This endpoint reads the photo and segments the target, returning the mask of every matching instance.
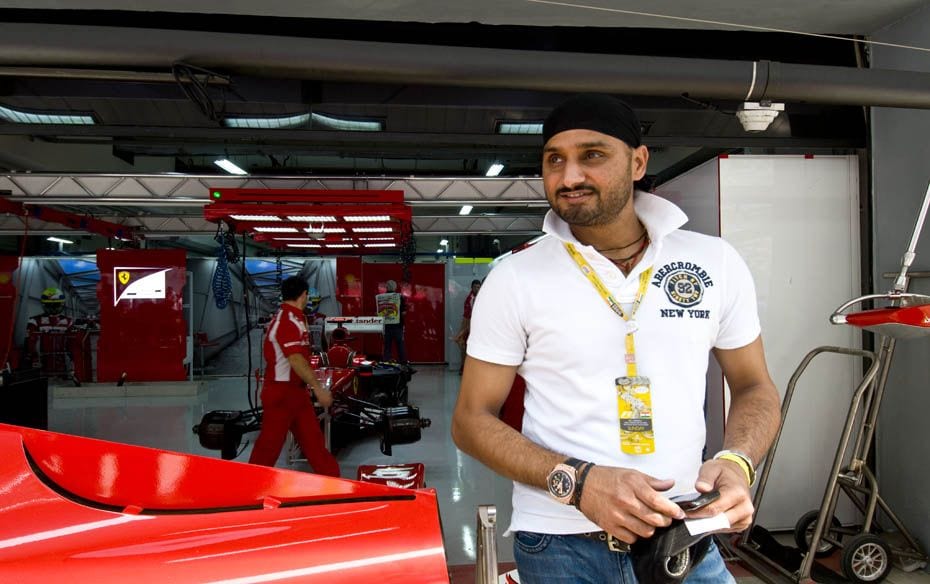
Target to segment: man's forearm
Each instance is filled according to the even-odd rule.
[[[499,474],[522,483],[546,489],[546,477],[555,465],[564,460],[566,456],[548,450],[534,443],[495,416],[489,413],[478,413],[468,416],[457,416],[453,419],[452,436],[458,447]]]
[[[777,432],[781,420],[779,395],[774,385],[760,384],[733,394],[726,426],[724,448],[738,450],[750,456],[753,462],[758,464],[766,454]]]

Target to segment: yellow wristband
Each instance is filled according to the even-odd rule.
[[[738,455],[731,453],[724,453],[714,458],[731,461],[737,463],[743,471],[745,473],[749,486],[752,486],[754,482],[754,474],[750,468],[748,462]]]

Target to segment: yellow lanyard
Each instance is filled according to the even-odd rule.
[[[634,333],[638,328],[634,319],[636,313],[648,289],[649,279],[651,275],[652,266],[639,275],[639,287],[628,316],[623,310],[620,304],[603,283],[593,268],[575,247],[572,243],[564,242],[564,246],[576,264],[608,306],[626,322],[625,351],[625,359],[627,366],[627,377],[633,377],[637,375],[635,354]]]

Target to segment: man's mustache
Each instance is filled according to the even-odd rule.
[[[586,184],[580,184],[582,185],[577,185],[570,188],[568,187],[564,187],[560,188],[555,192],[556,196],[577,191],[588,191],[595,195],[599,195],[598,189],[592,185]]]

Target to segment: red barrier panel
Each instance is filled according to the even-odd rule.
[[[183,361],[186,355],[187,326],[182,313],[183,296],[186,274],[186,253],[180,250],[99,250],[96,255],[101,277],[96,292],[101,306],[97,380],[101,382],[118,381],[123,373],[127,374],[127,381],[162,381],[183,380],[187,377]]]
[[[11,339],[13,332],[13,310],[17,297],[17,291],[14,284],[13,275],[18,266],[18,256],[0,256],[0,359],[5,359],[11,346],[16,344],[15,340]],[[6,366],[4,362],[0,362],[0,367]]]
[[[394,280],[405,299],[407,310],[404,318],[406,351],[409,361],[432,363],[444,362],[445,284],[445,270],[443,264],[414,264],[410,266],[411,282],[403,281],[403,268],[402,264],[367,263],[362,265],[362,303],[364,315],[376,315],[375,296],[385,291],[384,285],[387,280]],[[381,354],[383,349],[378,339],[365,339],[364,349],[367,354]]]

